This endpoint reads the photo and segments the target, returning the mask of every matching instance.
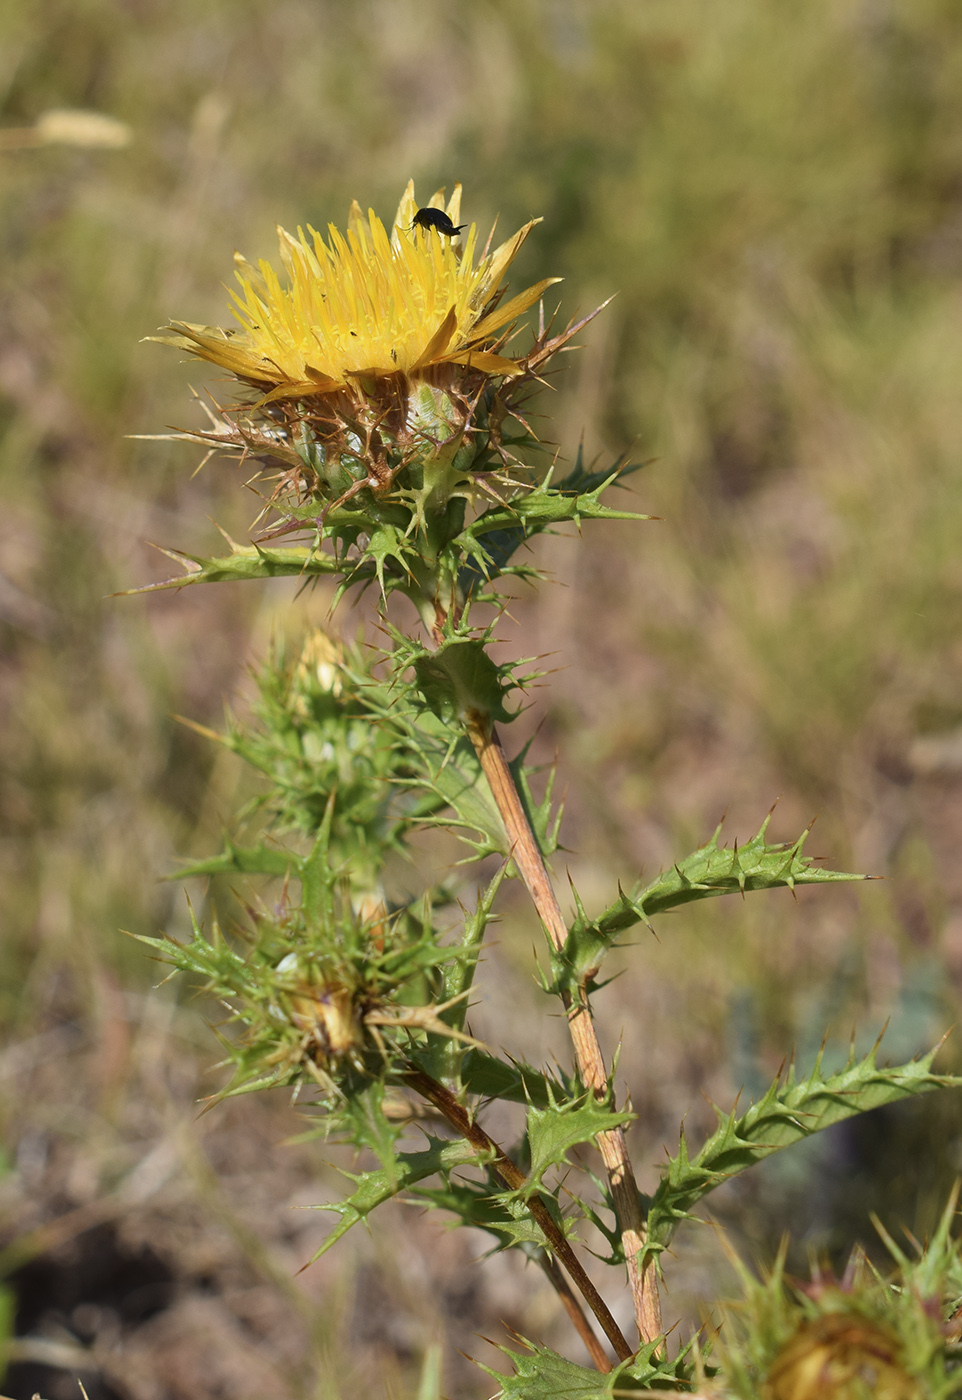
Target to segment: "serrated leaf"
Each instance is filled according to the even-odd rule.
[[[510,566],[509,561],[522,544],[555,525],[591,519],[622,519],[645,520],[652,518],[635,512],[617,511],[602,504],[600,498],[605,491],[641,467],[642,463],[627,463],[622,459],[601,471],[586,471],[580,446],[576,461],[567,477],[555,484],[550,476],[529,491],[484,512],[466,528],[455,542],[465,559],[458,578],[465,593],[479,580],[491,581],[502,575],[538,577],[538,570],[531,566]]]
[[[443,1210],[458,1217],[462,1222],[491,1234],[497,1240],[496,1251],[519,1246],[529,1255],[542,1253],[545,1246],[544,1232],[531,1216],[525,1203],[502,1191],[495,1191],[483,1184],[450,1179],[440,1188],[415,1188],[410,1194],[431,1208]],[[544,1203],[551,1213],[559,1230],[568,1238],[576,1223],[561,1217],[553,1198],[544,1197]]]
[[[590,1092],[560,1104],[549,1087],[549,1103],[545,1109],[530,1107],[527,1116],[527,1139],[530,1155],[530,1167],[522,1195],[526,1199],[541,1188],[545,1174],[551,1167],[566,1165],[568,1152],[577,1145],[594,1141],[599,1133],[623,1126],[635,1117],[631,1112],[614,1110]]]
[[[483,941],[487,927],[494,918],[493,908],[496,897],[507,872],[507,867],[503,865],[479,894],[474,910],[465,913],[463,929],[458,944],[459,948],[467,955],[449,964],[443,971],[443,1000],[447,1001],[462,996],[471,989],[477,965],[477,953]],[[463,1029],[468,1007],[466,1001],[461,1001],[444,1016],[447,1023],[458,1029]]]
[[[867,875],[822,869],[802,853],[812,827],[807,828],[794,843],[767,844],[765,838],[771,818],[770,814],[753,838],[745,844],[730,849],[719,845],[720,826],[705,845],[630,897],[635,922],[695,900],[715,897],[730,893],[744,893],[783,887],[867,880]]]
[[[286,576],[303,577],[335,575],[344,571],[344,563],[333,555],[308,546],[276,547],[256,545],[242,546],[230,541],[231,551],[229,555],[207,557],[169,549],[161,551],[182,565],[185,573],[135,590],[125,590],[125,595],[179,588],[199,583],[264,579]]]
[[[403,723],[412,746],[416,746],[423,766],[423,776],[411,784],[435,799],[412,817],[411,825],[456,827],[460,836],[474,849],[476,859],[495,854],[508,856],[509,846],[502,820],[470,741],[458,735],[454,740],[435,715],[421,711],[420,717],[396,718]]]
[[[397,563],[397,571],[403,576],[408,572],[407,558],[417,554],[406,542],[403,529],[392,523],[381,523],[372,532],[364,553],[373,562],[382,597],[388,592],[385,574],[386,566],[393,560]]]
[[[261,874],[278,877],[283,877],[294,873],[300,862],[300,857],[277,846],[258,845],[254,847],[244,848],[227,841],[223,852],[215,856],[191,862],[167,877],[173,881],[222,874]]]
[[[962,1087],[961,1077],[933,1074],[930,1067],[938,1050],[897,1067],[877,1067],[877,1046],[859,1061],[852,1057],[841,1071],[824,1077],[821,1070],[821,1057],[809,1075],[797,1081],[793,1065],[785,1078],[776,1080],[762,1099],[740,1115],[736,1110],[721,1116],[719,1127],[693,1158],[683,1133],[677,1154],[670,1158],[663,1180],[651,1199],[648,1217],[648,1248],[655,1254],[667,1245],[680,1221],[689,1217],[694,1206],[720,1184],[775,1152],[850,1117],[914,1095],[945,1087]]]
[[[570,495],[580,495],[606,488],[606,484],[620,484],[624,478],[641,470],[648,464],[644,462],[629,462],[626,455],[619,456],[611,465],[598,469],[589,469],[585,467],[583,445],[579,444],[575,460],[568,475],[556,483],[555,489],[563,494]]]
[[[603,492],[641,464],[623,465],[618,463],[604,471],[585,472],[580,458],[568,477],[555,485],[550,477],[525,494],[517,496],[505,506],[495,506],[484,512],[474,523],[473,532],[477,538],[490,532],[522,528],[525,538],[530,538],[553,525],[586,519],[620,519],[645,520],[651,518],[637,512],[615,510],[602,504],[600,498]]]
[[[498,1099],[544,1107],[550,1102],[550,1093],[559,1091],[561,1087],[542,1072],[522,1062],[503,1060],[480,1048],[472,1047],[464,1055],[460,1068],[462,1086],[470,1093],[492,1099]]]
[[[403,1125],[388,1118],[384,1111],[385,1083],[374,1079],[362,1088],[346,1096],[335,1115],[331,1115],[332,1122],[336,1124],[338,1133],[343,1135],[357,1148],[367,1147],[377,1157],[389,1179],[397,1170],[398,1155],[395,1151],[395,1145],[403,1130]]]
[[[765,843],[771,813],[754,837],[744,845],[729,848],[719,845],[720,826],[707,843],[650,882],[628,894],[621,892],[617,901],[595,919],[589,919],[580,905],[559,961],[573,987],[577,987],[587,972],[595,970],[616,936],[639,922],[649,924],[651,917],[697,900],[770,889],[865,880],[868,876],[822,869],[802,853],[811,828],[807,828],[794,843]]]
[[[494,901],[508,868],[503,865],[479,895],[475,910],[465,913],[463,930],[457,945],[459,956],[453,957],[439,969],[442,983],[439,1002],[450,1003],[439,1015],[440,1020],[457,1031],[463,1031],[468,1010],[468,994],[473,983],[479,953],[487,927],[492,918]],[[434,1035],[412,1055],[418,1066],[432,1077],[455,1089],[462,1087],[461,1063],[469,1048],[466,1042]]]
[[[531,537],[552,525],[571,522],[580,524],[584,520],[607,519],[644,521],[652,518],[639,512],[616,510],[601,503],[599,498],[604,489],[618,480],[618,473],[614,472],[604,482],[593,490],[571,495],[551,492],[535,492],[512,503],[514,513],[520,517],[525,527],[526,537]]]
[[[611,1219],[610,1223],[604,1218],[595,1203],[580,1196],[565,1185],[574,1205],[592,1224],[609,1245],[610,1253],[606,1256],[593,1248],[591,1252],[598,1258],[609,1265],[623,1265],[625,1261],[625,1253],[621,1233],[619,1228],[610,1184],[607,1180],[603,1181],[587,1167],[584,1172],[593,1184],[602,1205],[609,1212]]]
[[[482,641],[474,639],[457,639],[443,644],[433,652],[420,654],[414,663],[417,685],[426,703],[435,715],[448,724],[467,720],[476,714],[498,720],[508,718],[504,705],[505,686],[501,670],[488,655]]]
[[[549,770],[544,793],[539,803],[534,797],[531,786],[532,771],[526,767],[527,755],[532,741],[530,739],[518,756],[509,763],[521,801],[543,857],[548,858],[558,850],[560,825],[563,815],[563,804],[553,805],[554,784],[556,771],[553,764]]]
[[[646,1344],[631,1358],[617,1366],[608,1374],[571,1362],[545,1346],[518,1338],[525,1351],[498,1348],[510,1359],[515,1369],[514,1375],[507,1377],[486,1367],[481,1367],[500,1382],[499,1400],[607,1400],[639,1390],[685,1391],[689,1389],[694,1370],[687,1360],[688,1346],[673,1360],[664,1359],[657,1354],[664,1344],[661,1338]]]
[[[324,1254],[355,1225],[368,1216],[376,1207],[408,1187],[438,1172],[445,1173],[457,1167],[483,1164],[483,1160],[464,1140],[446,1141],[429,1137],[429,1147],[420,1152],[396,1154],[391,1170],[382,1169],[356,1174],[348,1172],[342,1173],[355,1183],[355,1188],[345,1201],[318,1206],[314,1208],[336,1212],[341,1218],[309,1262],[313,1263]]]

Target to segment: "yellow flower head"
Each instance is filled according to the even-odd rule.
[[[351,207],[346,236],[331,224],[326,239],[310,227],[295,238],[279,228],[281,258],[287,275],[286,286],[270,263],[261,260],[257,269],[235,254],[240,291],[231,293],[239,329],[226,330],[173,321],[168,339],[262,391],[268,400],[311,398],[361,389],[371,380],[432,378],[441,366],[459,366],[487,376],[511,376],[521,372],[519,362],[500,353],[514,320],[535,303],[556,278],[545,279],[504,303],[498,297],[501,280],[537,220],[530,221],[492,252],[477,250],[477,228],[472,222],[460,246],[437,228],[414,225],[418,209],[412,180],[402,197],[390,236],[372,210],[365,218],[356,200]],[[445,205],[443,191],[436,192],[427,207],[441,209],[455,225],[460,213],[461,185]]]

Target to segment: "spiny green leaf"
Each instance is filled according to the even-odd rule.
[[[494,1190],[487,1184],[450,1179],[440,1188],[415,1188],[411,1194],[431,1208],[444,1210],[457,1216],[464,1223],[486,1231],[497,1239],[496,1251],[519,1246],[530,1256],[544,1250],[545,1238],[540,1226],[533,1219],[526,1204],[510,1193]],[[553,1197],[543,1195],[542,1199],[562,1234],[568,1239],[577,1223],[562,1216]]]
[[[374,563],[378,583],[383,597],[389,591],[385,574],[386,566],[393,560],[396,564],[395,574],[399,572],[403,575],[408,572],[407,558],[416,554],[405,539],[403,529],[392,523],[381,523],[371,534],[365,553]]]
[[[414,662],[417,685],[425,701],[434,714],[447,723],[466,720],[477,714],[499,720],[509,718],[504,708],[505,683],[501,670],[486,652],[483,641],[476,639],[457,639],[443,644],[433,652],[423,652]]]
[[[475,909],[465,913],[463,929],[455,949],[449,952],[449,958],[440,969],[442,984],[437,999],[439,1003],[453,1003],[440,1013],[439,1019],[457,1031],[463,1031],[468,1010],[468,994],[472,985],[480,949],[487,927],[493,916],[494,900],[507,871],[506,865],[499,869],[484,891],[480,892]],[[434,1034],[411,1054],[417,1065],[432,1077],[456,1089],[461,1087],[461,1062],[470,1049],[466,1042]]]
[[[517,1242],[510,1228],[514,1223],[504,1203],[496,1198],[490,1187],[477,1182],[456,1180],[451,1178],[441,1187],[414,1188],[410,1194],[430,1209],[442,1210],[455,1216],[464,1224],[483,1230],[493,1235],[497,1241],[496,1250],[507,1249]]]
[[[581,495],[601,489],[606,489],[609,484],[620,485],[625,478],[641,470],[648,464],[644,462],[629,462],[626,454],[621,455],[609,466],[592,469],[585,467],[583,444],[579,444],[575,460],[568,475],[556,483],[555,489],[565,495]]]
[[[756,835],[746,844],[729,849],[719,845],[720,826],[709,842],[649,885],[630,897],[634,913],[633,922],[692,901],[737,892],[744,893],[781,887],[859,881],[869,878],[865,875],[821,869],[802,853],[811,828],[807,828],[794,843],[767,844],[765,838],[771,818],[770,813]]]
[[[530,1154],[530,1167],[527,1181],[522,1193],[525,1199],[541,1188],[545,1174],[551,1167],[566,1165],[568,1152],[578,1144],[594,1141],[600,1132],[612,1130],[632,1120],[635,1115],[626,1111],[617,1112],[589,1091],[578,1098],[559,1103],[549,1085],[549,1104],[543,1109],[530,1106],[527,1116],[527,1138]]]
[[[438,793],[448,805],[451,811],[437,810],[420,818],[418,825],[454,826],[461,837],[472,849],[476,860],[492,854],[509,855],[509,845],[501,817],[472,746],[466,739],[458,738],[446,751],[437,746],[431,748],[426,742],[420,751],[426,772],[420,783],[424,791]],[[434,716],[424,714],[423,719],[425,731]]]
[[[466,557],[466,561],[459,574],[459,581],[462,591],[466,594],[479,582],[493,580],[501,576],[515,576],[538,577],[538,571],[533,565],[509,567],[509,561],[527,538],[524,525],[517,523],[508,527],[491,529],[483,533],[483,539],[475,536],[474,527],[469,528],[462,542]]]
[[[471,988],[477,965],[477,953],[483,941],[488,926],[495,917],[493,911],[495,899],[507,872],[507,867],[502,865],[484,889],[479,892],[475,908],[465,914],[463,927],[458,946],[469,955],[449,964],[444,970],[443,997],[445,1001],[461,996]],[[463,1001],[446,1013],[444,1019],[458,1030],[463,1028],[468,1009],[467,1002]]]
[[[580,524],[583,520],[596,519],[647,520],[652,518],[638,512],[616,510],[601,503],[600,496],[605,489],[618,480],[619,473],[615,471],[596,487],[588,491],[569,494],[549,490],[533,492],[512,503],[512,512],[518,516],[524,525],[528,538],[555,524],[574,522]]]
[[[530,538],[553,525],[586,519],[621,519],[644,520],[651,518],[637,512],[619,511],[601,504],[600,495],[630,472],[638,469],[640,464],[622,465],[618,463],[604,471],[585,472],[580,452],[579,459],[568,477],[554,485],[550,473],[543,482],[503,506],[499,505],[489,508],[474,523],[472,532],[477,538],[491,532],[522,528],[525,538]]]
[[[459,580],[465,592],[480,580],[491,581],[501,576],[539,577],[538,569],[529,565],[509,565],[510,559],[525,542],[555,525],[589,519],[623,519],[646,520],[651,518],[634,512],[617,511],[601,504],[600,497],[610,487],[641,467],[641,463],[627,463],[622,459],[601,471],[585,470],[581,447],[569,476],[554,484],[551,473],[526,493],[515,496],[504,504],[491,507],[468,525],[454,543],[462,558]]]
[[[357,1223],[366,1217],[379,1205],[415,1183],[438,1172],[445,1173],[457,1167],[483,1164],[484,1160],[464,1140],[446,1141],[428,1137],[429,1146],[421,1152],[396,1154],[390,1170],[384,1168],[357,1174],[343,1172],[357,1185],[347,1200],[314,1208],[332,1211],[342,1217],[309,1262],[314,1262],[324,1254]]]
[[[575,1212],[580,1212],[609,1244],[610,1254],[600,1254],[595,1248],[591,1250],[595,1257],[610,1265],[624,1265],[625,1254],[609,1182],[600,1178],[586,1166],[583,1173],[592,1182],[598,1200],[592,1201],[573,1191],[569,1179],[565,1184],[565,1191]],[[599,1200],[601,1205],[610,1214],[610,1222],[604,1218],[598,1205]]]
[[[755,836],[747,844],[729,849],[719,845],[720,826],[706,844],[664,872],[655,881],[628,894],[621,892],[618,900],[596,919],[589,919],[580,906],[560,960],[574,974],[575,983],[587,970],[596,968],[615,936],[640,922],[649,924],[651,917],[696,900],[769,889],[864,880],[867,876],[821,869],[802,853],[811,828],[803,832],[796,842],[767,844],[765,838],[771,817],[770,813]]]
[[[388,1178],[397,1173],[399,1160],[395,1145],[403,1130],[403,1125],[388,1118],[384,1111],[385,1084],[374,1079],[362,1088],[346,1096],[331,1119],[339,1134],[359,1148],[366,1147],[378,1158]]]
[[[539,803],[535,800],[531,786],[532,770],[525,765],[531,741],[529,740],[520,753],[509,765],[515,780],[519,795],[543,857],[548,858],[558,850],[560,825],[563,815],[563,804],[553,805],[553,796],[556,770],[553,764],[549,770],[543,796]]]
[[[519,1337],[525,1350],[520,1352],[500,1347],[515,1368],[514,1375],[507,1377],[486,1367],[481,1367],[500,1382],[499,1400],[611,1400],[617,1396],[654,1389],[684,1393],[692,1389],[693,1368],[687,1359],[689,1347],[671,1361],[657,1354],[664,1346],[661,1338],[643,1345],[636,1354],[605,1375],[594,1369],[577,1365],[544,1346]]]
[[[184,574],[134,590],[125,590],[127,595],[187,586],[200,583],[274,578],[282,576],[305,577],[334,575],[343,572],[344,563],[334,556],[309,546],[279,547],[257,545],[243,546],[230,541],[231,551],[229,555],[205,557],[167,548],[161,551],[184,567]]]
[[[859,1061],[853,1055],[843,1069],[826,1077],[821,1071],[821,1056],[809,1075],[797,1081],[793,1065],[785,1078],[776,1080],[762,1098],[741,1115],[736,1110],[721,1116],[719,1127],[693,1158],[683,1133],[677,1154],[670,1158],[663,1180],[651,1200],[648,1218],[648,1249],[654,1254],[666,1246],[680,1221],[689,1217],[694,1206],[718,1185],[780,1149],[857,1114],[918,1094],[945,1087],[962,1087],[962,1078],[931,1073],[931,1065],[938,1050],[897,1067],[878,1067],[876,1047]]]
[[[175,880],[222,874],[260,874],[277,877],[284,877],[294,873],[300,858],[291,852],[275,846],[260,845],[246,848],[237,845],[227,839],[223,852],[215,856],[191,862],[173,873],[169,878]]]
[[[543,1073],[526,1064],[512,1060],[503,1060],[480,1048],[472,1047],[464,1055],[460,1067],[462,1085],[469,1093],[492,1099],[498,1099],[544,1107],[551,1101],[551,1094],[560,1090],[561,1086]]]
[[[419,795],[419,801],[399,817],[399,829],[434,825],[454,827],[480,858],[492,854],[508,855],[508,843],[501,818],[472,745],[464,736],[460,723],[453,727],[426,708],[419,697],[402,684],[392,687],[351,666],[349,676],[372,722],[380,727],[383,747],[401,749],[407,756],[409,772],[403,778],[399,773],[394,784]],[[403,655],[389,654],[401,668],[422,654],[422,648],[406,648]]]

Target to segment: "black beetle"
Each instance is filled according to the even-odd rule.
[[[416,226],[426,229],[434,228],[440,233],[450,237],[456,236],[466,225],[453,225],[449,217],[444,211],[431,207],[425,207],[417,211],[413,221],[412,228]]]

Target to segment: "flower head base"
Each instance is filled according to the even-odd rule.
[[[890,1277],[870,1264],[863,1252],[855,1250],[841,1278],[816,1268],[810,1283],[790,1279],[785,1272],[785,1243],[771,1273],[759,1279],[731,1249],[727,1251],[742,1281],[744,1298],[727,1306],[718,1352],[725,1395],[773,1400],[917,1400],[956,1393],[950,1376],[957,1371],[951,1325],[942,1325],[945,1298],[957,1298],[958,1242],[952,1237],[956,1203],[953,1197],[925,1250],[919,1249],[917,1259],[908,1258],[878,1226],[898,1268]]]
[[[829,1313],[801,1323],[774,1358],[767,1377],[767,1394],[774,1400],[854,1400],[858,1397],[878,1397],[882,1400],[921,1400],[921,1391],[917,1380],[904,1370],[903,1344],[891,1327],[853,1309]]]
[[[221,1036],[235,1075],[214,1100],[270,1085],[317,1087],[336,1101],[375,1083],[397,1082],[407,1069],[409,1052],[436,1036],[446,1043],[479,1044],[464,1029],[467,989],[442,997],[448,969],[468,966],[475,955],[456,946],[440,946],[431,919],[430,900],[389,910],[382,892],[372,890],[357,898],[332,857],[329,814],[312,853],[304,858],[294,857],[282,898],[270,911],[259,902],[249,908],[250,924],[227,937],[215,920],[207,934],[192,916],[191,940],[182,944],[168,938],[143,938],[166,962],[201,979],[202,988],[221,1004],[237,1034]],[[300,902],[289,891],[295,883],[302,885]]]

